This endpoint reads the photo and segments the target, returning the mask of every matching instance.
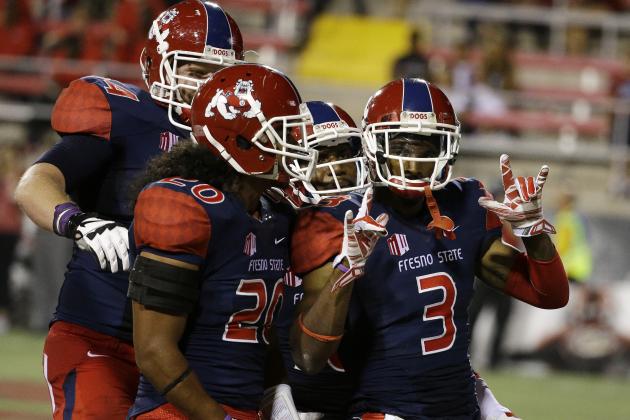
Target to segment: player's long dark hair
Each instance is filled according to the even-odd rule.
[[[234,191],[238,184],[239,174],[223,159],[214,155],[212,151],[202,146],[198,146],[192,141],[177,143],[170,152],[162,154],[150,160],[144,172],[132,185],[130,190],[131,196],[132,208],[136,207],[135,203],[140,192],[147,184],[167,177],[176,177],[199,180],[221,190],[226,190]]]

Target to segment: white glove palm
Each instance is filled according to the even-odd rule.
[[[129,247],[128,232],[127,228],[116,222],[92,217],[87,217],[79,223],[74,234],[74,238],[79,248],[83,250],[92,252],[97,258],[101,269],[111,271],[113,274],[121,269],[128,272],[130,263],[128,251]]]
[[[344,222],[344,234],[341,252],[333,261],[333,266],[338,268],[342,267],[345,259],[348,263],[347,271],[333,285],[332,291],[344,286],[362,275],[364,267],[368,257],[372,252],[379,238],[387,235],[386,225],[388,221],[388,215],[385,213],[380,214],[375,220],[369,214],[373,192],[371,187],[366,190],[360,207],[356,217],[353,216],[353,212],[349,210],[345,213]]]
[[[545,165],[542,166],[536,178],[530,177],[517,177],[515,182],[508,155],[504,154],[500,158],[500,165],[505,196],[503,203],[498,202],[487,197],[481,197],[478,201],[481,206],[494,213],[503,221],[509,222],[515,235],[521,237],[528,237],[544,233],[556,233],[555,228],[544,219],[542,204],[542,191],[549,172],[549,167]]]

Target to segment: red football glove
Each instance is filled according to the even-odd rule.
[[[364,194],[363,199],[356,218],[353,217],[353,213],[350,209],[345,213],[344,224],[344,234],[341,252],[333,261],[333,266],[345,272],[337,279],[332,288],[333,291],[348,284],[357,278],[362,276],[364,267],[367,259],[372,252],[379,238],[387,235],[386,225],[389,217],[386,213],[380,214],[375,220],[368,214],[371,206],[373,192],[370,186]],[[348,266],[343,265],[347,262]]]
[[[556,234],[555,228],[549,222],[544,219],[542,204],[542,191],[549,172],[549,167],[545,165],[542,166],[536,178],[530,177],[519,177],[515,180],[512,172],[508,154],[503,154],[500,158],[500,165],[505,196],[503,203],[498,202],[487,197],[481,197],[478,201],[481,206],[494,213],[502,220],[510,223],[514,234],[520,237],[529,237],[543,233]]]

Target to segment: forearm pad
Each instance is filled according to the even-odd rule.
[[[196,305],[199,295],[200,272],[175,266],[138,255],[130,274],[129,279],[128,297],[150,309],[173,314],[188,314],[192,312]]]
[[[541,261],[530,258],[523,254],[519,254],[508,276],[504,292],[524,302],[543,309],[555,309],[563,307],[567,304],[569,297],[569,288],[568,279],[561,260],[556,250],[555,256],[550,261]]]

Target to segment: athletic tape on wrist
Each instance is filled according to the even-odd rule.
[[[355,267],[351,267],[338,278],[334,283],[330,292],[334,292],[338,289],[343,287],[347,285],[364,274],[363,268]]]
[[[54,211],[53,226],[53,230],[57,235],[67,237],[69,222],[72,216],[82,212],[80,208],[76,204],[72,202],[65,202],[56,206]]]
[[[349,267],[342,263],[343,260],[336,264],[334,268],[342,272],[342,273],[346,273],[349,271]]]

